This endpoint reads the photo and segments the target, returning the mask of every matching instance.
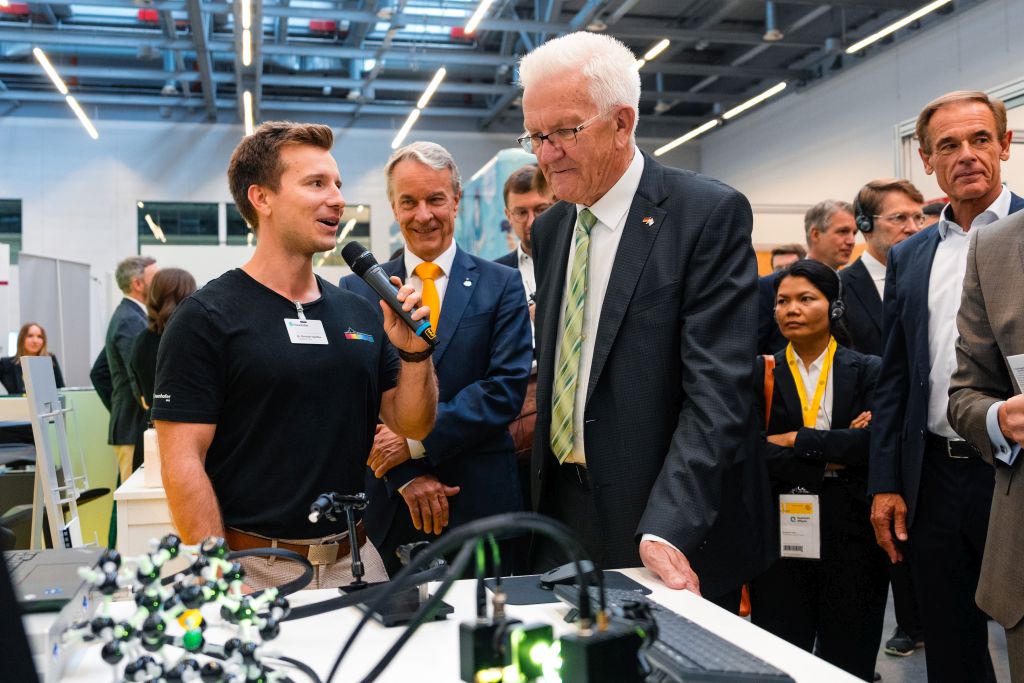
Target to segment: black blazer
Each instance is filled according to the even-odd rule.
[[[397,489],[417,476],[432,472],[443,484],[462,487],[458,494],[449,499],[451,527],[498,513],[523,509],[513,441],[508,428],[523,406],[532,361],[529,318],[520,274],[458,249],[449,276],[438,324],[438,341],[432,359],[437,374],[439,391],[437,414],[433,429],[423,441],[426,457],[402,463],[377,480],[367,467],[366,481],[370,505],[364,517],[370,539],[379,545],[384,539],[395,515],[408,515],[408,510]],[[380,299],[358,275],[348,275],[338,285],[376,303]],[[406,280],[404,257],[382,264],[383,271]]]
[[[840,478],[850,483],[856,496],[865,503],[865,516],[868,504],[866,491],[870,438],[870,429],[849,429],[850,422],[863,411],[872,410],[872,400],[882,361],[878,357],[862,354],[839,345],[833,361],[832,408],[832,428],[828,430],[804,428],[800,400],[784,350],[775,354],[774,385],[772,409],[767,429],[764,424],[764,358],[757,358],[758,375],[756,381],[755,407],[762,435],[760,449],[772,479],[773,494],[784,493],[799,485],[813,493],[820,493],[827,462],[845,465]],[[798,431],[794,448],[785,448],[767,442],[764,436],[791,432]]]
[[[756,528],[768,514],[767,482],[749,434],[757,319],[756,262],[750,239],[752,220],[749,202],[735,189],[693,172],[665,167],[645,153],[643,174],[627,215],[601,311],[585,410],[585,439],[589,477],[600,526],[605,530],[607,567],[639,566],[638,540],[644,532],[662,537],[680,549],[694,565],[705,596],[720,597],[763,569],[762,532]],[[576,217],[575,205],[562,201],[535,221],[533,250],[538,286],[535,322],[538,359],[537,416],[531,471],[533,506],[541,512],[550,510],[544,487],[552,468],[559,466],[549,446],[555,358],[570,242]]]
[[[105,346],[99,353],[90,371],[90,379],[95,390],[101,401],[109,412],[112,408],[111,397],[113,389],[110,370],[106,355]]]
[[[494,262],[514,269],[518,269],[518,250],[514,250],[494,260]]]
[[[907,524],[912,525],[916,509],[927,430],[930,360],[928,334],[928,286],[933,259],[939,243],[938,226],[934,225],[921,231],[893,247],[889,252],[883,312],[885,339],[881,373],[876,392],[872,431],[868,493],[900,493],[908,507]],[[1012,194],[1010,214],[1024,209],[1024,199]]]
[[[9,394],[24,394],[26,391],[23,376],[23,369],[20,363],[16,362],[18,357],[8,357],[0,358],[0,384],[2,384]],[[63,388],[65,384],[57,358],[54,354],[50,354],[52,360],[56,383],[57,388]]]
[[[787,341],[780,331],[775,315],[775,301],[776,297],[775,282],[777,273],[772,273],[758,279],[758,332],[757,351],[758,355],[767,355],[774,354],[786,347]]]
[[[881,356],[883,348],[882,327],[882,300],[861,256],[857,261],[839,272],[843,287],[843,297],[845,308],[844,322],[852,339],[851,348],[862,353]]]
[[[137,428],[144,418],[142,407],[138,400],[140,391],[129,368],[131,352],[135,339],[146,327],[146,316],[139,305],[133,301],[124,298],[115,310],[109,323],[106,338],[105,349],[112,385],[110,418],[108,440],[111,445],[134,445]]]

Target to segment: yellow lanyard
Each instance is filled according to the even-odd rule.
[[[826,388],[833,359],[837,346],[835,339],[831,336],[826,351],[826,357],[821,370],[811,405],[808,404],[804,382],[798,369],[792,344],[788,344],[786,348],[786,357],[798,394],[802,410],[804,427],[811,428],[815,427],[820,406]]]

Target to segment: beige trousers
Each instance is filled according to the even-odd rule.
[[[245,571],[244,584],[256,590],[272,586],[279,586],[298,578],[302,573],[302,568],[298,563],[278,558],[241,558],[241,562]],[[351,554],[346,554],[333,563],[325,565],[314,565],[314,574],[306,589],[334,588],[348,585],[353,579],[351,571]],[[388,581],[388,576],[381,558],[373,544],[368,541],[360,547],[360,558],[364,567],[363,581],[371,582]],[[308,545],[333,542],[346,537],[347,533],[318,539],[279,539],[283,542],[299,545]]]
[[[131,476],[133,469],[134,445],[115,445],[114,447],[117,460],[121,481],[122,484]]]

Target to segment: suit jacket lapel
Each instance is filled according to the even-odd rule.
[[[438,341],[434,354],[435,367],[440,363],[457,329],[467,305],[477,288],[478,276],[475,263],[465,252],[457,248],[451,271],[448,275],[448,279],[442,303],[437,333]]]
[[[662,171],[660,165],[645,154],[644,169],[637,192],[630,207],[616,254],[601,310],[587,392],[587,402],[594,391],[655,240],[665,220],[666,213],[656,205],[664,199],[662,184]]]
[[[575,208],[571,205],[565,205],[565,214],[554,228],[554,233],[550,241],[551,251],[542,255],[546,272],[544,282],[538,280],[539,300],[537,309],[543,316],[544,336],[538,366],[547,381],[538,381],[538,391],[543,392],[552,386],[556,351],[560,338],[559,319],[564,306],[563,298],[567,271],[567,260],[576,218]],[[550,410],[550,397],[538,396],[538,406],[545,411]]]
[[[849,268],[849,289],[862,304],[876,329],[881,333],[882,307],[882,301],[878,294],[878,291],[866,267],[861,260]]]
[[[795,421],[802,426],[802,409],[793,376],[784,354],[781,363],[777,359],[774,371],[776,387],[785,407],[785,415],[795,416]],[[776,412],[773,407],[773,417]]]
[[[832,402],[831,421],[833,429],[844,429],[848,427],[854,417],[852,413],[856,390],[856,368],[852,363],[852,355],[845,347],[839,346],[837,350],[832,364]]]
[[[908,312],[916,318],[908,327],[909,334],[922,334],[923,343],[918,344],[917,362],[919,371],[922,377],[929,377],[929,349],[927,341],[927,334],[929,319],[929,308],[928,303],[930,274],[935,254],[940,241],[938,228],[934,227],[923,248],[916,250],[906,268],[909,277],[904,277],[904,284],[910,284],[905,294],[908,301]]]

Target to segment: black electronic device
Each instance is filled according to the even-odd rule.
[[[539,582],[542,589],[551,590],[557,585],[570,584],[576,584],[578,581],[578,576],[575,564],[570,562],[547,571],[539,576]],[[583,560],[579,563],[584,576],[584,580],[589,584],[596,583],[596,576],[597,570],[591,561]]]
[[[425,319],[418,321],[413,320],[410,313],[404,310],[401,303],[396,299],[397,289],[369,251],[357,241],[350,241],[342,250],[342,256],[353,272],[367,283],[409,328],[433,347],[436,343],[436,336],[429,320]]]
[[[358,603],[357,608],[364,612],[368,612],[374,620],[386,627],[402,626],[410,622],[422,605],[421,588],[413,587],[390,596],[384,604],[377,606],[370,600],[372,607],[365,603]],[[440,621],[445,620],[449,614],[454,613],[454,608],[447,603],[442,602],[427,620]],[[344,587],[338,590],[345,594],[351,594],[354,588]],[[363,587],[367,588],[379,585],[375,583],[364,583]]]
[[[627,614],[639,604],[647,604],[657,627],[656,639],[646,650],[646,659],[658,681],[714,683],[730,682],[757,683],[795,683],[789,675],[684,617],[634,591],[605,590],[606,604],[613,616]],[[556,586],[554,590],[556,597],[575,608],[579,603],[579,589],[574,586]],[[598,588],[589,587],[591,601],[597,601]]]

